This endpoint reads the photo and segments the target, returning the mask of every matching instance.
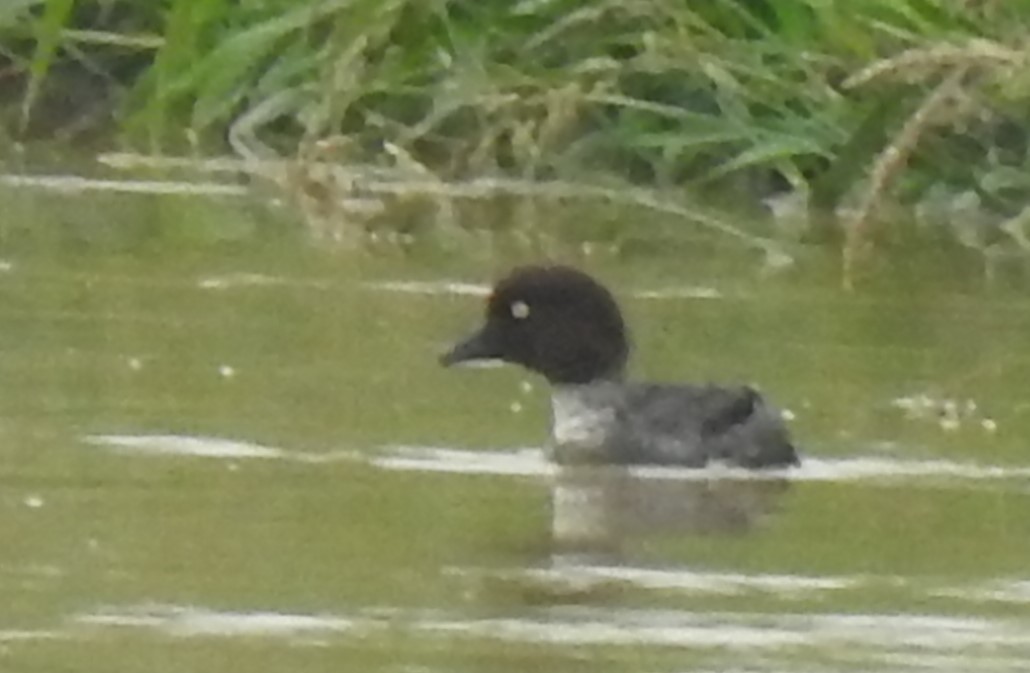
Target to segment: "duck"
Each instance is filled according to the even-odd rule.
[[[552,458],[560,464],[641,465],[669,465],[699,468],[715,463],[751,469],[792,467],[801,463],[782,414],[753,386],[626,381],[630,344],[622,313],[611,291],[588,274],[569,265],[520,265],[497,282],[488,296],[482,325],[439,356],[444,367],[484,361],[499,361],[516,365],[542,376],[550,385],[552,414]]]

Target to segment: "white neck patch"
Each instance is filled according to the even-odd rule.
[[[603,444],[615,420],[616,403],[618,398],[618,384],[607,382],[591,384],[555,386],[552,392],[552,409],[553,413],[552,434],[557,446],[571,444],[598,447]]]

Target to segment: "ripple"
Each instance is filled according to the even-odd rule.
[[[84,624],[103,627],[153,629],[173,636],[223,636],[228,637],[251,636],[289,636],[315,632],[342,632],[353,629],[355,620],[341,617],[282,613],[269,611],[249,612],[216,611],[208,608],[154,604],[148,604],[123,609],[103,608],[95,612],[75,616],[74,621]]]
[[[125,454],[244,459],[252,458],[269,459],[284,459],[288,454],[283,450],[249,442],[208,437],[167,434],[159,435],[90,435],[82,438],[85,443],[110,449]]]
[[[325,452],[299,452],[235,439],[171,434],[101,434],[82,437],[82,442],[129,455],[180,456],[197,458],[286,460],[294,462],[325,463],[344,461],[361,461],[382,469],[434,473],[534,476],[553,476],[559,468],[548,460],[546,450],[532,447],[474,450],[455,447],[422,445],[385,445]],[[836,459],[806,457],[800,467],[757,471],[718,464],[699,469],[670,466],[637,466],[629,468],[630,473],[643,479],[698,481],[721,479],[743,480],[788,479],[792,481],[834,482],[869,481],[909,483],[918,479],[930,479],[972,482],[1030,479],[1030,466],[1007,466],[943,460],[925,460],[860,456]]]
[[[372,464],[384,469],[425,472],[440,472],[468,474],[517,475],[525,476],[550,475],[556,470],[554,464],[547,461],[542,450],[534,448],[523,448],[501,451],[472,451],[441,447],[409,446],[387,446],[371,459]]]
[[[368,282],[361,284],[364,288],[375,291],[432,296],[488,296],[492,287],[487,284],[456,281],[398,281],[386,281]],[[686,299],[715,299],[722,298],[723,294],[715,288],[707,286],[669,286],[632,292],[628,295],[638,299],[663,300]]]
[[[371,290],[407,294],[438,296],[487,296],[491,290],[490,285],[455,281],[380,281],[362,283],[362,287]]]
[[[824,459],[805,456],[801,467],[757,471],[716,464],[701,469],[670,466],[637,466],[628,469],[631,473],[642,478],[675,480],[748,479],[789,479],[793,481],[828,481],[895,480],[910,481],[917,478],[942,478],[974,481],[1030,478],[1030,467],[989,465],[970,462],[862,457]],[[546,453],[543,449],[523,447],[507,450],[471,450],[449,447],[407,445],[381,447],[371,461],[377,466],[388,469],[475,474],[480,473],[489,474],[552,475],[558,468],[546,459]]]
[[[647,646],[720,649],[751,648],[777,650],[801,646],[823,648],[864,647],[868,654],[903,654],[929,648],[941,652],[1030,653],[1030,630],[1022,620],[933,614],[775,614],[614,608],[610,606],[540,608],[525,616],[476,618],[439,610],[367,610],[348,615],[218,611],[201,607],[166,605],[144,605],[121,608],[107,607],[73,616],[75,623],[104,628],[144,628],[177,637],[266,637],[293,638],[312,634],[345,636],[358,633],[363,638],[376,631],[385,633],[402,628],[414,633],[551,645]]]
[[[661,569],[627,566],[609,566],[584,564],[578,560],[568,565],[558,564],[554,567],[485,572],[474,569],[452,569],[450,574],[476,577],[484,575],[494,578],[537,582],[584,591],[597,586],[615,582],[647,590],[677,591],[682,593],[736,596],[751,592],[774,594],[781,598],[811,599],[816,594],[860,587],[867,583],[867,578],[856,576],[820,576],[757,574]]]

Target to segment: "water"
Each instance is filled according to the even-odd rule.
[[[7,253],[0,274],[0,595],[0,668],[6,670],[245,671],[688,671],[1022,671],[1030,654],[1030,403],[1028,399],[1030,305],[1016,291],[981,288],[976,278],[913,285],[881,279],[871,291],[845,296],[827,278],[730,272],[714,264],[667,259],[589,263],[622,286],[638,352],[634,370],[643,377],[753,381],[789,410],[807,461],[797,472],[759,476],[724,469],[557,473],[538,448],[546,434],[548,403],[542,383],[514,369],[442,370],[435,362],[440,349],[477,322],[484,281],[509,261],[327,253],[286,238],[253,245],[246,215],[217,209],[200,219],[234,218],[225,237],[138,233],[152,206],[100,204],[79,223],[67,203],[31,213],[40,230],[26,236],[24,221],[6,221]]]

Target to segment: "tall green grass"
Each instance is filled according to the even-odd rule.
[[[129,86],[121,120],[126,136],[148,150],[179,148],[187,136],[214,151],[228,138],[262,156],[310,156],[310,148],[331,140],[339,162],[404,163],[445,181],[487,176],[645,186],[673,193],[686,190],[737,202],[785,190],[804,195],[818,223],[850,203],[854,249],[884,203],[923,204],[935,186],[947,193],[940,220],[957,227],[951,201],[972,193],[983,211],[1015,232],[1030,192],[1030,74],[1026,36],[1030,34],[1030,3],[1020,0],[960,2],[949,0],[647,0],[498,2],[478,0],[108,0],[104,2],[16,0],[0,10],[0,32],[18,38],[6,56],[31,74],[23,109],[30,115],[37,86],[57,59],[88,61],[89,40],[107,32],[148,66]],[[160,35],[158,42],[139,42],[139,35]]]

